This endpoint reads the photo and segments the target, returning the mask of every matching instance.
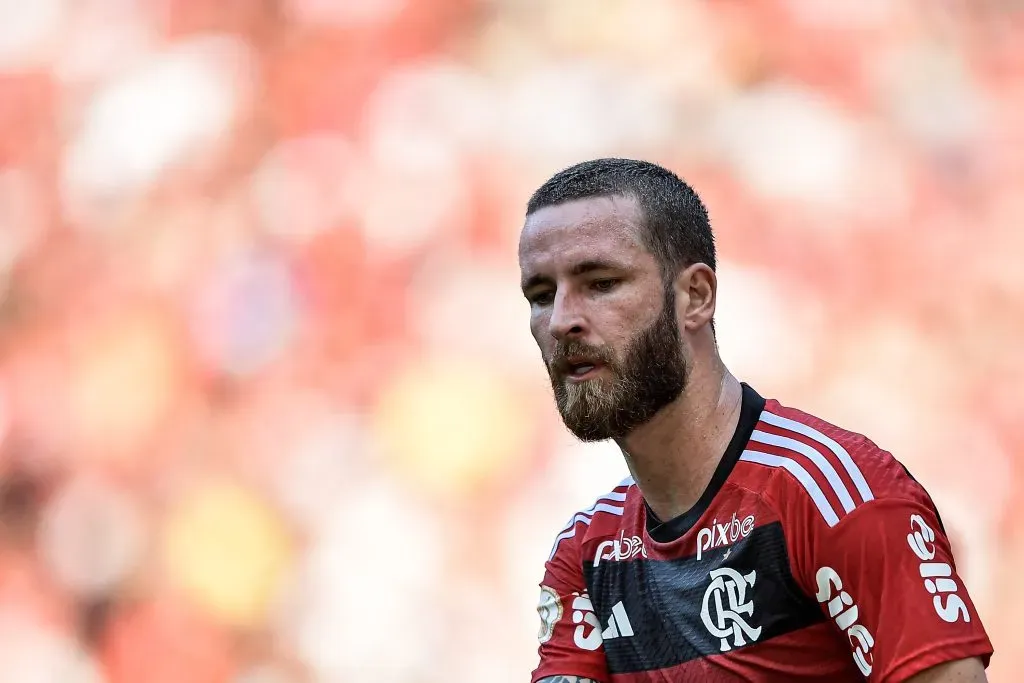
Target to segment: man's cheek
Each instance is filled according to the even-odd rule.
[[[550,356],[550,348],[546,349],[544,341],[546,335],[546,331],[548,327],[544,316],[533,314],[531,318],[530,326],[531,334],[541,351],[546,363]]]

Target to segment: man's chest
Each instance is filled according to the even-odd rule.
[[[619,681],[684,680],[699,673],[699,680],[784,680],[755,674],[791,666],[789,680],[814,679],[826,671],[840,679],[849,668],[849,655],[841,650],[815,599],[802,591],[793,577],[782,524],[751,501],[740,501],[729,508],[714,507],[683,535],[667,543],[657,543],[644,530],[642,515],[624,516],[616,533],[607,535],[589,534],[583,550],[587,594],[574,601],[572,618],[576,625],[577,645],[603,645],[610,673]],[[659,672],[656,678],[643,672]]]

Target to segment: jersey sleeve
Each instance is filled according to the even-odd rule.
[[[855,664],[870,683],[897,683],[938,664],[978,656],[987,667],[993,648],[962,580],[958,576],[951,548],[934,505],[922,488],[912,481],[898,492],[858,503],[854,509],[846,511],[840,519],[827,519],[813,499],[799,491],[791,494],[784,515],[794,577],[817,603],[840,637],[848,641]]]
[[[565,537],[566,531],[557,540],[551,558],[546,562],[537,610],[540,617],[540,628],[538,633],[540,662],[530,679],[535,683],[544,677],[562,675],[585,677],[603,683],[609,681],[600,625],[587,592],[575,536]]]

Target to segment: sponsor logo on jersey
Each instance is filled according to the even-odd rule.
[[[754,527],[755,519],[753,515],[749,515],[740,521],[734,512],[732,518],[721,525],[714,519],[709,527],[702,528],[699,532],[697,538],[697,548],[696,559],[701,560],[703,552],[734,543],[750,534]]]
[[[866,627],[858,622],[859,610],[852,597],[847,591],[843,590],[844,586],[839,574],[831,567],[823,566],[816,573],[817,590],[816,595],[817,600],[826,607],[829,615],[838,627],[847,637],[853,650],[853,660],[864,677],[869,677],[872,671],[873,659],[872,650],[875,640]]]
[[[951,566],[947,563],[933,561],[936,555],[935,544],[935,533],[919,514],[910,516],[911,533],[907,535],[908,545],[920,561],[919,572],[926,590],[933,595],[933,606],[938,616],[950,624],[962,619],[966,623],[972,621],[965,601],[957,594],[958,584],[954,578]]]
[[[537,609],[541,622],[538,634],[538,639],[541,644],[548,642],[553,635],[555,626],[563,614],[563,609],[561,599],[555,590],[549,587],[542,585]]]
[[[595,612],[588,594],[584,592],[574,598],[572,605],[574,611],[572,616],[573,622],[577,624],[574,634],[574,642],[578,648],[592,651],[598,649],[606,641],[622,637],[632,637],[634,633],[633,628],[622,601],[617,602],[612,608],[607,624],[603,628]]]
[[[762,631],[762,627],[753,627],[746,619],[752,617],[754,608],[752,591],[748,597],[747,588],[753,589],[756,578],[756,571],[751,571],[744,575],[731,568],[724,567],[710,571],[709,575],[712,580],[705,592],[702,603],[701,616],[704,625],[712,635],[720,639],[720,652],[726,652],[735,647],[741,647],[758,639]]]
[[[631,559],[640,556],[646,559],[647,555],[642,539],[637,536],[625,537],[624,532],[620,532],[620,536],[616,539],[611,539],[601,542],[597,547],[593,561],[593,566],[597,567],[601,561],[619,561]]]
[[[588,594],[584,592],[573,599],[572,606],[573,610],[572,619],[576,626],[573,640],[576,646],[582,649],[592,651],[596,650],[602,645],[601,624],[594,610],[593,605]]]
[[[635,635],[629,619],[622,602],[620,601],[613,606],[611,615],[609,617],[607,626],[601,634],[603,641],[606,641],[621,637],[630,637]]]

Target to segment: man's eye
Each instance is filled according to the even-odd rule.
[[[619,282],[617,279],[601,279],[600,280],[596,280],[591,283],[591,288],[599,292],[607,292],[613,289]]]
[[[533,294],[527,297],[529,302],[533,305],[540,305],[542,306],[550,304],[553,300],[553,293],[549,292],[538,292],[540,293]]]

